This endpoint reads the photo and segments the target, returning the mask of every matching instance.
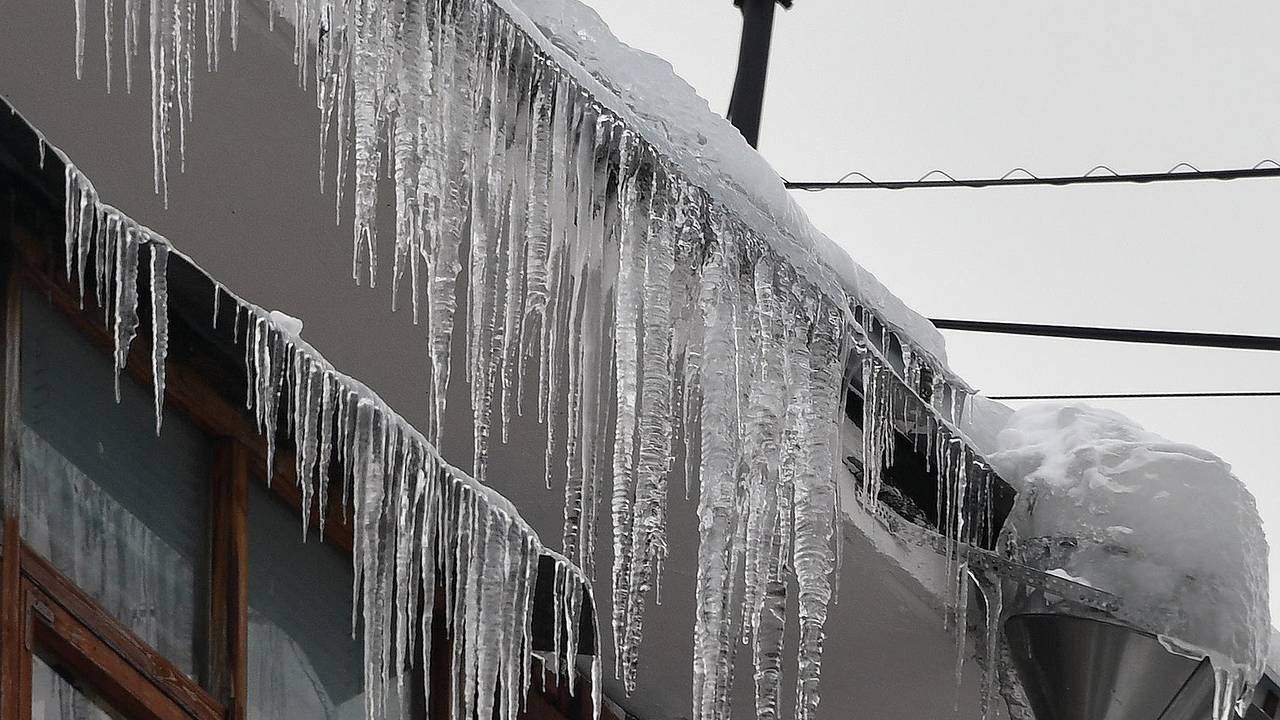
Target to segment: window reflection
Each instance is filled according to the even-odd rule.
[[[351,636],[353,574],[348,555],[320,541],[314,529],[305,544],[301,538],[301,518],[257,482],[249,490],[249,674],[248,720],[342,720],[364,718],[362,645]]]
[[[32,657],[31,720],[125,720],[125,716],[114,711],[98,698],[74,685],[55,670],[39,653]]]
[[[178,413],[169,413],[161,437],[155,435],[151,391],[122,376],[120,403],[114,400],[112,363],[39,296],[27,291],[23,296],[21,469],[23,490],[22,533],[25,541],[119,621],[191,677],[196,677],[202,646],[206,568],[207,494],[212,449],[206,438]]]

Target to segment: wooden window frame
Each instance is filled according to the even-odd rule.
[[[22,591],[26,640],[22,649],[26,655],[25,672],[30,673],[32,652],[39,644],[69,667],[77,678],[83,678],[115,708],[141,720],[216,720],[223,717],[223,708],[212,697],[165,658],[142,642],[105,612],[86,594],[59,573],[54,567],[32,550],[24,546],[22,554]]]
[[[195,423],[216,447],[215,461],[208,481],[206,518],[209,530],[206,594],[200,599],[207,613],[203,641],[207,656],[196,660],[208,676],[209,690],[189,678],[21,540],[17,508],[5,508],[0,559],[0,720],[30,720],[31,707],[31,666],[34,646],[39,645],[120,711],[147,720],[243,720],[245,713],[247,606],[246,506],[243,499],[250,454],[244,442],[250,430],[229,403],[210,404],[216,394],[207,385],[190,383],[195,371],[170,362],[165,403]],[[20,466],[16,438],[20,408],[20,377],[23,289],[48,299],[59,318],[103,353],[102,361],[109,363],[114,341],[92,306],[81,309],[78,291],[41,269],[46,266],[37,241],[12,224],[4,296],[3,473],[16,497]],[[127,359],[127,373],[142,385],[151,384],[149,336],[141,332]]]
[[[33,639],[120,710],[150,720],[245,720],[247,710],[248,626],[248,482],[267,483],[266,444],[240,408],[204,381],[195,369],[171,357],[167,360],[166,408],[192,421],[215,445],[215,457],[208,487],[208,580],[204,667],[209,687],[201,687],[106,611],[21,540],[17,508],[4,507],[0,523],[0,720],[30,720]],[[50,262],[38,240],[0,213],[0,233],[8,231],[2,294],[4,391],[0,422],[2,481],[11,481],[15,494],[21,469],[14,434],[20,414],[20,377],[23,288],[48,300],[57,315],[103,354],[103,362],[110,362],[115,342],[89,292],[82,308],[79,290],[48,269]],[[278,448],[269,485],[274,497],[300,517],[304,504],[295,477],[293,452]],[[124,372],[144,387],[152,383],[149,334],[142,328],[129,351]],[[334,505],[325,518],[323,540],[349,556],[354,543],[350,521]],[[432,667],[448,669],[447,646]],[[318,526],[318,511],[312,508],[312,526]]]

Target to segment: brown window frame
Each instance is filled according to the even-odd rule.
[[[200,686],[108,613],[20,539],[18,514],[6,508],[0,527],[0,720],[30,720],[31,670],[33,639],[122,711],[148,719],[242,720],[246,717],[248,650],[248,576],[247,483],[267,483],[266,444],[240,408],[213,388],[192,367],[171,357],[167,360],[166,409],[190,419],[217,447],[210,479],[206,515],[209,531],[205,668],[209,689]],[[4,394],[0,436],[3,447],[2,476],[16,484],[20,469],[15,443],[9,437],[19,415],[22,312],[22,289],[47,299],[57,314],[102,353],[102,361],[109,362],[115,344],[92,297],[86,295],[82,309],[79,291],[53,269],[39,241],[21,226],[10,224],[3,299]],[[274,497],[301,517],[304,503],[296,482],[293,451],[281,447],[276,454],[269,485]],[[152,384],[149,333],[142,327],[128,354],[125,371],[143,386]],[[322,541],[349,555],[354,544],[350,521],[334,505],[326,515]],[[447,670],[449,654],[445,644],[432,668]],[[449,675],[433,672],[433,686]],[[317,510],[312,509],[312,526],[318,526]]]
[[[144,720],[179,720],[186,718],[213,720],[223,717],[223,707],[166,659],[139,640],[36,553],[24,547],[21,560],[22,565],[23,621],[27,635],[22,650],[25,655],[24,671],[30,672],[32,654],[37,645],[41,646],[106,698],[113,708]]]
[[[0,551],[0,720],[30,720],[32,647],[37,643],[122,712],[153,720],[187,718],[191,720],[244,719],[245,713],[247,622],[246,506],[243,499],[251,449],[246,442],[257,438],[234,407],[220,397],[185,365],[169,361],[165,404],[194,422],[217,447],[208,489],[206,514],[209,529],[206,637],[207,657],[203,659],[211,689],[206,690],[125,627],[21,540],[16,509],[6,509]],[[114,343],[90,297],[82,310],[77,291],[47,268],[39,243],[20,227],[11,227],[4,304],[5,323],[4,476],[15,488],[20,469],[13,433],[19,413],[22,312],[22,289],[47,298],[57,313],[109,359]],[[144,331],[130,350],[126,370],[140,384],[151,384],[149,338]]]

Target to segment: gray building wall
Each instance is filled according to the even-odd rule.
[[[152,191],[148,71],[145,55],[134,59],[134,93],[123,92],[124,71],[116,48],[115,93],[105,94],[101,4],[90,0],[84,80],[76,81],[74,69],[74,3],[70,0],[0,0],[0,93],[72,158],[98,188],[102,198],[171,239],[231,290],[254,302],[304,319],[304,337],[340,368],[371,386],[411,421],[425,427],[426,344],[407,311],[389,313],[390,191],[383,195],[381,274],[378,288],[357,287],[351,278],[350,207],[344,208],[342,225],[334,224],[333,196],[318,193],[318,118],[312,89],[299,89],[292,63],[292,31],[282,24],[268,33],[262,0],[243,0],[240,52],[224,49],[220,72],[207,74],[200,56],[195,77],[195,119],[188,138],[185,174],[172,172],[168,210]],[[832,720],[850,715],[896,718],[977,717],[979,673],[974,661],[966,662],[962,687],[955,689],[955,647],[936,597],[864,535],[847,532],[839,605],[831,612],[820,716]],[[605,690],[627,710],[647,720],[690,715],[696,496],[688,501],[676,493],[670,511],[672,556],[663,579],[663,606],[649,606],[638,693],[626,699],[612,681]],[[494,443],[489,482],[515,503],[552,549],[560,546],[562,491],[542,487],[544,430],[530,417],[514,423],[509,444]],[[470,412],[460,370],[454,373],[448,438],[441,449],[446,459],[465,469],[471,462]],[[752,716],[750,667],[741,663],[735,706],[740,717]],[[598,568],[610,565],[607,508],[603,508]],[[596,591],[607,645],[608,592],[606,571]],[[683,478],[673,477],[672,488],[683,487]]]

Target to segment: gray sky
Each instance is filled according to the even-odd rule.
[[[794,10],[778,14],[760,149],[786,179],[832,180],[854,169],[877,179],[914,179],[937,167],[959,177],[996,177],[1019,165],[1039,175],[1080,174],[1101,163],[1121,172],[1162,172],[1183,161],[1201,168],[1250,167],[1264,158],[1280,159],[1280,82],[1280,5],[1264,0],[1075,1],[797,0]],[[926,316],[1280,335],[1276,278],[1280,262],[1280,179],[1221,182],[973,190],[843,191],[798,195],[814,222],[913,308]],[[952,367],[988,394],[1280,389],[1280,354],[946,333]],[[1255,494],[1274,547],[1280,546],[1280,495],[1272,453],[1280,437],[1280,398],[1097,401],[1170,438],[1203,446],[1224,457]],[[729,0],[588,0],[624,41],[662,56],[719,111],[728,106],[741,20]],[[1280,579],[1279,553],[1272,552],[1272,576]],[[1271,616],[1280,619],[1280,592],[1275,592]]]

